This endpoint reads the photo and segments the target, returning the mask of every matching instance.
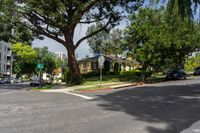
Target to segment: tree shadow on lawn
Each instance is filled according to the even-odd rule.
[[[176,86],[152,87],[140,87],[132,89],[128,89],[114,92],[103,96],[99,96],[99,100],[103,100],[99,106],[106,110],[121,111],[133,116],[138,121],[142,121],[151,123],[155,122],[156,123],[164,123],[168,126],[164,129],[157,128],[152,126],[146,127],[146,130],[150,133],[178,133],[183,130],[187,128],[200,119],[200,84],[192,84],[194,85]]]

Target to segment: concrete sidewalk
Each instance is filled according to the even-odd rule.
[[[184,130],[181,132],[179,133],[200,133],[200,120],[198,121],[192,125],[191,124],[191,128],[190,126],[189,128]]]
[[[63,85],[58,85],[51,88],[53,89],[47,90],[41,90],[41,92],[66,92],[75,91],[79,89],[84,89],[89,88],[96,87],[100,86],[100,84],[96,84],[94,85],[90,85],[78,86],[66,87]],[[132,86],[136,86],[136,83],[132,83],[120,82],[112,82],[108,83],[103,83],[102,86],[108,86],[107,88],[113,89],[125,87]]]

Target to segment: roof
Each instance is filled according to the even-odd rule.
[[[130,64],[135,64],[139,65],[140,63],[134,60],[128,59],[130,58],[125,58],[113,56],[104,56],[106,61],[112,62],[110,61],[115,62]],[[98,61],[98,58],[101,56],[99,55],[95,55],[97,56],[82,59],[77,61],[80,62],[78,63],[89,61],[95,61],[93,62]]]

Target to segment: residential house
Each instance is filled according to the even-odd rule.
[[[104,71],[110,72],[114,72],[115,70],[122,71],[128,71],[133,70],[140,67],[140,63],[136,61],[131,59],[132,58],[127,58],[117,57],[113,55],[109,56],[105,56],[105,60],[103,68],[104,68]],[[78,61],[80,71],[82,74],[92,72],[97,72],[99,71],[99,67],[98,62],[99,55],[96,55],[98,56],[82,59]]]

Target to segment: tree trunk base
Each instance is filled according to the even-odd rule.
[[[83,83],[83,79],[81,75],[76,75],[76,76],[69,73],[68,78],[69,79],[65,82],[68,84],[73,85],[79,85]]]

